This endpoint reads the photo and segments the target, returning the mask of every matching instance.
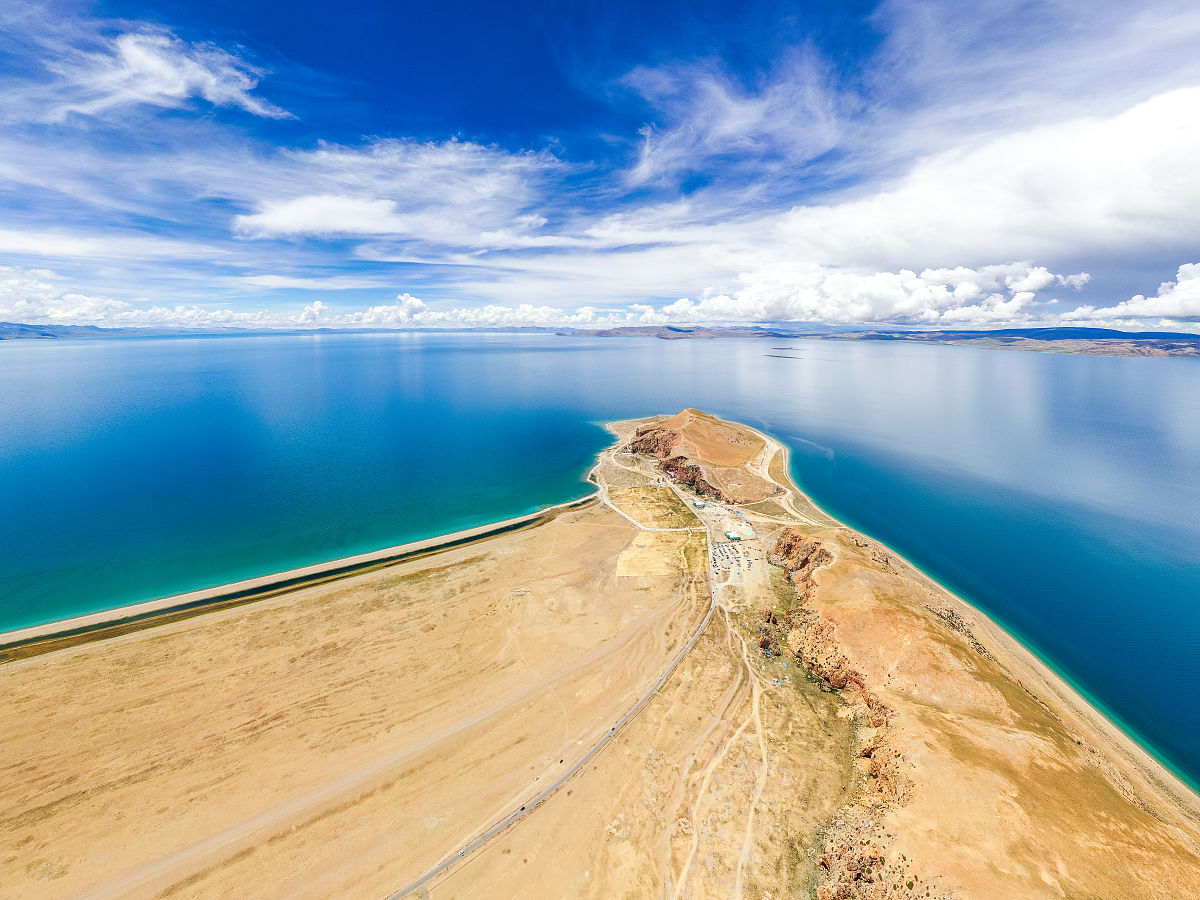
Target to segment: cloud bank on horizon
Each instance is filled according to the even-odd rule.
[[[953,3],[948,0],[756,4],[749,12],[732,3],[578,4],[551,11],[542,3],[377,6],[231,5],[172,0],[149,22],[130,3],[17,3],[0,12],[0,321],[135,327],[608,327],[631,324],[802,323],[936,327],[1087,324],[1196,330],[1200,314],[1200,6],[1176,0]]]

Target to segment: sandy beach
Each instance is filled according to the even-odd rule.
[[[10,726],[0,762],[0,897],[125,896],[570,896],[899,898],[936,897],[1172,897],[1200,895],[1200,805],[1195,794],[996,624],[883,546],[832,519],[790,482],[783,445],[753,429],[687,409],[673,416],[612,424],[616,443],[597,460],[595,497],[469,532],[0,637],[0,711]]]
[[[39,654],[230,607],[254,602],[309,587],[363,574],[506,533],[543,524],[565,511],[580,508],[592,502],[594,498],[587,496],[577,500],[551,506],[530,514],[432,538],[201,590],[0,633],[0,662]]]

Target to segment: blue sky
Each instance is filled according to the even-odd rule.
[[[1110,2],[656,3],[586,2],[325,4],[164,0],[158,3],[9,3],[0,19],[0,320],[76,324],[214,327],[427,327],[779,322],[953,327],[1070,323],[1195,329],[1200,308],[1200,8],[1189,2]]]

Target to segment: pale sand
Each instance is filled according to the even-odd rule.
[[[149,895],[169,889],[192,895],[223,893],[241,885],[269,895],[386,893],[451,851],[466,834],[482,828],[610,727],[657,672],[708,605],[681,553],[702,560],[700,538],[686,534],[654,535],[657,547],[637,550],[664,570],[659,557],[677,560],[669,575],[619,576],[614,572],[638,532],[610,511],[595,507],[565,514],[549,524],[347,581],[0,666],[0,714],[11,730],[0,748],[0,847],[0,896]]]
[[[503,533],[541,524],[568,510],[581,508],[595,499],[590,496],[550,506],[530,514],[405,544],[182,594],[0,633],[0,661],[4,660],[3,651],[7,648],[51,637],[79,635],[76,642],[84,642],[86,635],[113,625],[146,619],[151,620],[138,626],[157,624],[155,614],[187,609],[199,612],[228,598],[241,602],[253,602],[271,593],[295,590],[314,584],[343,578],[472,543]]]

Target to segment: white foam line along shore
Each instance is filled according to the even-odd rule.
[[[362,567],[385,562],[391,557],[402,557],[418,553],[435,552],[447,545],[456,545],[522,526],[557,510],[565,510],[598,498],[598,494],[588,494],[583,497],[545,507],[533,513],[456,532],[356,555],[168,597],[0,633],[0,647],[33,639],[108,625],[147,615],[200,604],[226,596],[270,588],[277,583],[321,576],[341,569]]]

